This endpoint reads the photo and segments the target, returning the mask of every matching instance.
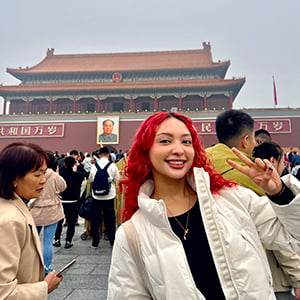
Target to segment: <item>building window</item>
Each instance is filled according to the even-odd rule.
[[[90,112],[94,112],[95,110],[95,104],[91,103],[87,104],[87,111]]]
[[[145,111],[147,110],[148,112],[150,109],[150,103],[148,102],[142,102],[142,110]]]
[[[115,112],[124,111],[124,103],[113,103],[113,111]]]

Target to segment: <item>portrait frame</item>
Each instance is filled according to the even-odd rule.
[[[104,145],[115,144],[119,144],[119,116],[115,116],[105,115],[106,116],[101,116],[97,117],[97,130],[96,143],[99,145],[103,144]],[[103,129],[104,125],[103,124],[107,121],[111,121],[113,125],[113,129],[111,133],[112,134],[107,135],[105,134]]]

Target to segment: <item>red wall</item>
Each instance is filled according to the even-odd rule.
[[[97,122],[93,120],[87,120],[83,118],[79,121],[67,120],[61,120],[54,121],[53,117],[47,116],[31,116],[31,120],[35,122],[42,122],[44,121],[48,123],[55,122],[64,124],[64,137],[50,137],[28,138],[0,138],[0,149],[13,142],[22,141],[30,142],[38,144],[47,150],[58,151],[60,154],[68,152],[73,149],[84,152],[91,152],[99,147],[96,142],[97,128],[96,129]],[[129,149],[132,144],[136,130],[138,129],[144,116],[141,116],[140,120],[135,120],[120,118],[119,129],[119,144],[115,145],[111,145],[117,150],[122,149],[123,152]],[[283,147],[300,147],[300,114],[299,116],[287,117],[283,117],[286,119],[290,119],[291,125],[291,133],[271,133],[273,140]],[[4,124],[6,125],[11,124],[12,126],[21,122],[30,123],[29,118],[30,117],[24,116],[22,120],[18,119],[13,123],[13,116],[0,118],[0,127]],[[217,138],[215,134],[206,134],[202,136],[204,146],[207,147],[217,142]],[[194,122],[199,122],[204,120],[203,116],[199,114],[194,117],[198,119]]]

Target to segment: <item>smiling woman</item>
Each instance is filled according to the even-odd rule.
[[[0,249],[0,299],[31,299],[36,300],[47,299],[47,294],[57,288],[62,279],[57,277],[54,271],[45,277],[40,241],[34,222],[26,204],[32,199],[39,197],[45,183],[45,175],[48,157],[44,151],[38,146],[33,144],[13,143],[4,148],[0,154],[0,234],[1,238]]]
[[[139,299],[186,299],[193,300],[216,299],[276,299],[272,287],[272,279],[262,244],[266,247],[296,252],[300,250],[300,217],[298,212],[300,208],[300,182],[292,177],[283,177],[284,185],[277,172],[268,161],[253,162],[236,150],[232,151],[247,165],[247,169],[231,161],[227,163],[246,174],[251,175],[251,179],[259,184],[271,196],[259,197],[250,190],[240,187],[234,182],[223,178],[213,167],[205,152],[191,119],[181,114],[165,112],[159,112],[146,119],[137,132],[125,170],[126,179],[120,182],[125,186],[125,207],[123,213],[124,220],[129,220],[118,228],[114,245],[108,283],[108,300]],[[135,240],[131,238],[136,230],[137,234]]]

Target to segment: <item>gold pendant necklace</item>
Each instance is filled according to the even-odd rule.
[[[189,221],[189,215],[190,211],[187,212],[187,216],[185,228],[181,223],[171,212],[167,207],[167,209],[170,214],[175,220],[182,229],[183,229],[184,233],[183,237],[185,241],[187,239],[187,235],[189,231],[188,225]]]
[[[184,233],[183,237],[185,241],[187,239],[187,235],[189,231],[188,225],[189,223],[190,207],[190,200],[189,198],[189,203],[187,215],[185,227],[184,227],[181,223],[172,213],[166,205],[167,210],[169,213],[175,220],[182,229],[183,229]]]

